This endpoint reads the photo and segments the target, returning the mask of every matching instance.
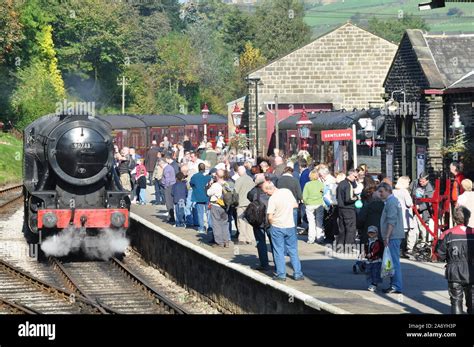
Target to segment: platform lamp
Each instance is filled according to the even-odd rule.
[[[454,105],[453,110],[453,121],[451,125],[450,124],[450,128],[452,131],[452,141],[457,141],[457,137],[458,135],[462,135],[464,133],[465,127],[462,122],[459,113],[458,113],[456,105]],[[459,158],[458,159],[459,153],[457,152],[456,151],[453,155],[453,160],[457,161]]]
[[[364,132],[365,137],[370,141],[372,149],[372,156],[375,156],[375,142],[376,129],[373,123],[373,119],[369,118],[368,117],[366,124],[366,125],[363,130]],[[366,139],[366,144],[368,142]]]
[[[236,102],[234,109],[232,113],[232,117],[234,125],[236,128],[235,132],[237,133],[235,134],[239,134],[240,130],[240,127],[242,119],[242,114],[243,114],[240,108]]]
[[[312,126],[312,122],[309,119],[306,112],[304,107],[300,118],[296,123],[297,128],[299,136],[302,142],[301,147],[302,150],[307,150],[308,146],[308,139],[310,138],[310,134]]]
[[[208,103],[205,103],[201,111],[202,115],[202,118],[204,126],[204,135],[206,142],[207,140],[207,128],[208,120],[209,110],[207,104]]]

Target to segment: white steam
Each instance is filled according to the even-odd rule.
[[[87,236],[85,229],[78,229],[72,226],[64,229],[59,233],[46,239],[41,245],[41,248],[47,256],[52,256],[59,257],[68,255],[70,253],[74,253],[80,250],[89,258],[107,260],[114,256],[117,253],[124,253],[130,242],[125,235],[125,230],[101,229],[97,236]]]

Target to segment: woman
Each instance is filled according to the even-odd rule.
[[[306,214],[308,221],[308,244],[319,243],[324,243],[323,222],[324,213],[323,202],[323,198],[324,184],[319,179],[318,171],[314,168],[309,175],[310,181],[304,186],[303,195],[303,199],[306,209]]]
[[[398,180],[393,191],[394,196],[398,199],[401,205],[402,211],[404,228],[406,237],[405,238],[406,242],[402,242],[401,248],[403,253],[403,256],[407,258],[412,255],[413,250],[417,240],[417,233],[414,227],[414,217],[412,208],[413,204],[413,201],[409,191],[410,183],[410,178],[407,176],[401,176]]]
[[[468,225],[469,227],[474,228],[474,193],[472,190],[473,186],[473,182],[469,179],[465,179],[461,181],[462,190],[463,188],[463,193],[459,196],[457,202],[457,206],[463,206],[468,209],[473,217],[469,219]]]
[[[145,166],[143,163],[144,159],[138,159],[138,162],[136,168],[136,172],[137,192],[139,197],[139,201],[138,204],[143,205],[147,204],[146,203],[146,185],[147,171]]]
[[[384,203],[380,199],[376,191],[377,187],[375,181],[369,176],[365,176],[364,181],[364,188],[361,194],[361,200],[363,205],[357,216],[357,226],[359,230],[359,235],[361,250],[363,250],[363,246],[367,244],[368,240],[368,226],[376,226],[378,231],[380,228],[380,219],[384,207]],[[381,236],[379,233],[379,239]]]

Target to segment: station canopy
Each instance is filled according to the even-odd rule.
[[[358,124],[358,120],[364,118],[370,118],[376,120],[378,123],[383,120],[379,108],[371,108],[368,110],[360,110],[346,111],[342,110],[332,111],[308,112],[307,113],[309,119],[312,123],[312,131],[314,131],[344,129],[351,128],[354,123],[360,128]],[[297,128],[296,124],[301,117],[301,113],[297,113],[279,122],[279,130],[296,130]]]

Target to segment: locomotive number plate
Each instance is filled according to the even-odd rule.
[[[84,142],[85,143],[73,143],[72,145],[73,149],[89,149],[93,148],[93,147],[92,143],[88,143]]]

